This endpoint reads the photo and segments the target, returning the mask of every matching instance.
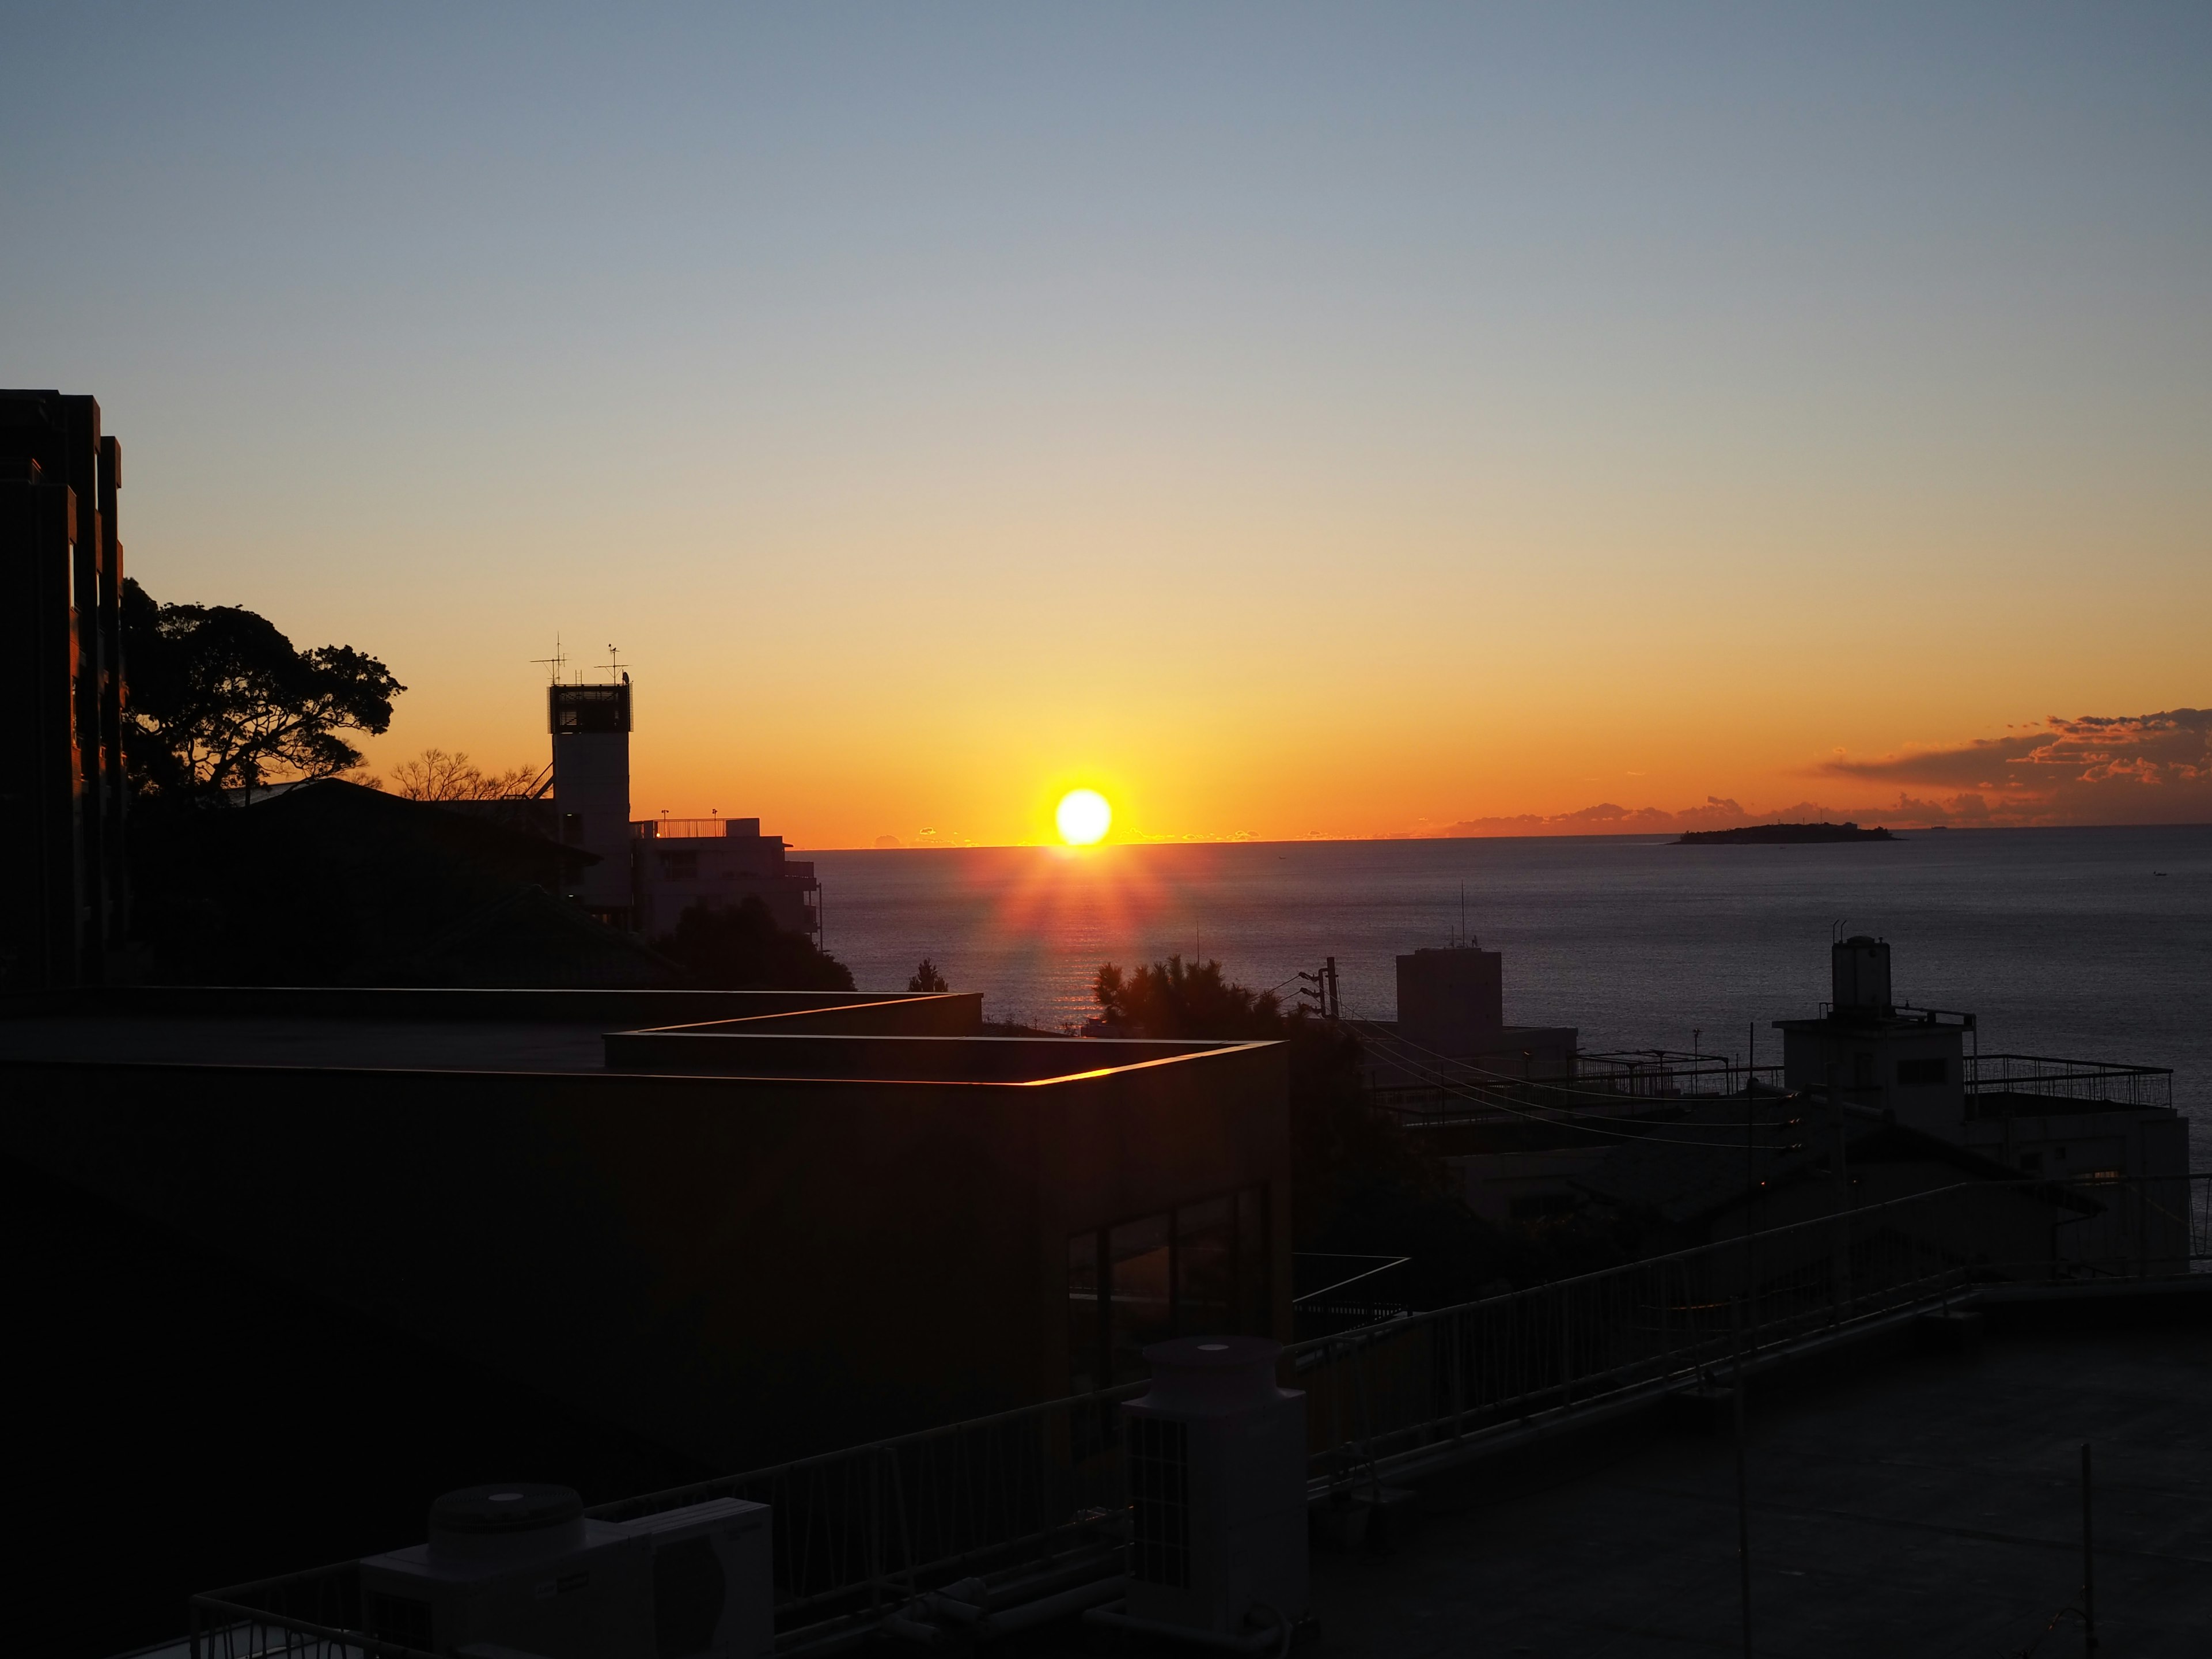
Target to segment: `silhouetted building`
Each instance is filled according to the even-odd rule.
[[[0,908],[0,988],[33,988],[101,983],[112,976],[129,920],[121,722],[124,695],[121,617],[122,550],[115,527],[120,446],[102,433],[97,400],[48,391],[0,392],[0,674],[8,713],[0,742],[0,862],[10,888]]]
[[[1519,1079],[1560,1079],[1574,1076],[1578,1031],[1574,1028],[1510,1026],[1504,1020],[1502,955],[1469,944],[1443,948],[1424,948],[1396,957],[1397,1004],[1396,1038],[1419,1050],[1493,1074]]]
[[[633,724],[633,688],[626,673],[618,683],[554,684],[549,688],[552,800],[548,828],[563,844],[587,850],[599,861],[575,872],[562,892],[599,921],[651,939],[672,932],[684,911],[694,904],[730,908],[757,897],[779,929],[820,940],[818,886],[811,862],[788,860],[781,837],[762,835],[758,818],[631,819],[629,749]],[[509,803],[467,803],[477,811]]]
[[[811,861],[788,860],[782,837],[762,835],[757,817],[699,820],[647,820],[632,824],[633,877],[637,932],[650,939],[672,932],[684,910],[699,902],[715,908],[739,905],[748,897],[758,898],[780,929],[819,939],[818,886]]]
[[[675,983],[678,970],[630,933],[608,927],[558,894],[591,866],[592,855],[482,815],[459,813],[332,778],[272,790],[253,804],[173,814],[164,825],[166,877],[138,919],[154,977],[170,983],[343,986],[653,987]]]
[[[2037,1055],[1979,1053],[1978,1022],[1972,1013],[1898,1004],[1893,999],[1888,943],[1861,934],[1832,945],[1832,1001],[1819,1018],[1775,1022],[1784,1036],[1784,1087],[1866,1110],[1965,1146],[2023,1173],[2057,1176],[2176,1176],[2189,1170],[2187,1125],[2171,1104],[2171,1073],[2162,1068]]]
[[[744,992],[137,988],[31,999],[0,1012],[0,1149],[258,1267],[337,1298],[715,1468],[744,1467],[1137,1374],[1143,1345],[1179,1333],[1289,1333],[1290,1156],[1285,1052],[1279,1044],[983,1037],[979,995]]]
[[[630,883],[629,741],[632,726],[632,690],[626,673],[618,684],[553,684],[549,689],[549,726],[551,735],[553,797],[561,842],[591,852],[597,862],[576,871],[564,892],[595,918],[615,928],[630,929],[635,908]]]

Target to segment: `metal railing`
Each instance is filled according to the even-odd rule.
[[[1300,1339],[1322,1337],[1402,1316],[1410,1312],[1410,1257],[1346,1253],[1295,1252],[1292,1257],[1292,1312],[1294,1330]]]
[[[1724,1057],[1657,1051],[1577,1056],[1572,1078],[1520,1079],[1413,1045],[1376,1022],[1348,1021],[1369,1054],[1367,1095],[1370,1105],[1411,1127],[1431,1129],[1532,1117],[1555,1121],[1635,1116],[1680,1108],[1684,1103],[1740,1097],[1746,1089],[1783,1093],[1782,1067],[1744,1065]]]
[[[664,818],[631,821],[630,829],[632,838],[651,840],[749,838],[759,836],[759,819],[745,819],[712,817],[705,820]]]
[[[1307,1392],[1310,1497],[1316,1503],[1462,1449],[1485,1431],[1698,1383],[1729,1364],[1962,1297],[1987,1284],[2154,1279],[2186,1273],[2212,1258],[2212,1175],[2086,1182],[1969,1183],[1735,1237],[1688,1250],[1299,1343],[1284,1351],[1281,1380]],[[951,1580],[1052,1564],[1071,1574],[1110,1575],[1127,1530],[1117,1406],[1150,1387],[1137,1382],[599,1507],[594,1517],[623,1521],[727,1496],[770,1505],[779,1647],[787,1650],[849,1636]],[[363,1637],[356,1563],[195,1596],[192,1606],[194,1659],[413,1659],[412,1650]]]
[[[2002,1103],[2015,1111],[2026,1100],[2048,1101],[2050,1109],[2062,1112],[2069,1103],[2088,1103],[2100,1107],[2171,1108],[2172,1071],[2169,1068],[2007,1053],[1967,1055],[1965,1063],[1965,1084],[1970,1115]]]

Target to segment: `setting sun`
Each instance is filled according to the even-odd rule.
[[[1063,797],[1056,808],[1055,820],[1061,836],[1069,845],[1082,846],[1095,844],[1105,836],[1112,822],[1112,808],[1103,796],[1092,789],[1078,789]]]

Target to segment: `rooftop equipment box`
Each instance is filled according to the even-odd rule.
[[[1122,1406],[1125,1469],[1133,1522],[1127,1612],[1133,1618],[1228,1636],[1246,1634],[1258,1623],[1296,1624],[1307,1612],[1308,1553],[1304,1394],[1277,1388],[1273,1375],[1282,1345],[1262,1337],[1179,1338],[1144,1350],[1155,1374],[1151,1392]]]
[[[617,1523],[586,1519],[577,1493],[565,1487],[512,1483],[449,1492],[433,1505],[427,1543],[363,1559],[361,1565],[363,1611],[370,1632],[380,1639],[427,1651],[453,1652],[477,1644],[559,1659],[763,1659],[773,1651],[769,1511],[764,1505],[723,1498]]]

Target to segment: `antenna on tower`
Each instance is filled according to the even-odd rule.
[[[566,660],[558,633],[554,653],[550,658],[530,659],[537,665],[549,666],[549,684],[558,684]]]
[[[614,680],[623,679],[623,671],[628,666],[619,661],[617,647],[611,642],[606,647],[609,653],[611,678]]]

